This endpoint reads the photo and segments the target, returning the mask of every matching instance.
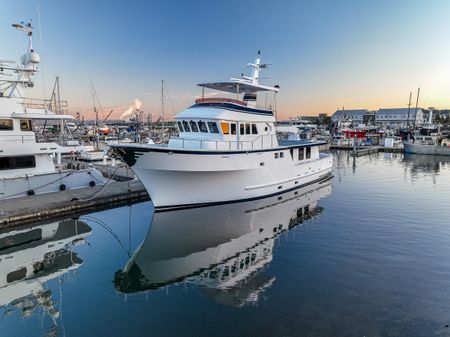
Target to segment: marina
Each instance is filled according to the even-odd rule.
[[[445,336],[450,319],[447,303],[450,295],[445,284],[450,274],[447,249],[450,239],[448,228],[449,208],[441,201],[449,197],[450,161],[427,156],[380,153],[357,158],[356,164],[343,152],[334,155],[334,179],[275,197],[243,203],[155,213],[151,201],[83,215],[78,218],[78,234],[71,233],[66,221],[0,230],[0,242],[10,242],[1,252],[0,271],[12,270],[4,264],[15,260],[17,266],[28,263],[21,256],[38,256],[34,251],[51,241],[70,242],[36,273],[2,287],[2,307],[4,315],[0,320],[2,332],[9,336],[25,336],[30,331],[71,335],[138,335],[140,331],[150,331],[157,335],[175,336],[189,330],[191,335],[207,335],[214,331],[217,336],[239,335],[295,335],[299,330],[305,335],[372,335]],[[27,242],[32,230],[50,228],[58,234],[43,234],[42,241]],[[416,200],[415,192],[424,193],[431,188],[434,192],[425,199]],[[59,248],[47,246],[40,254],[45,255]],[[66,227],[65,241],[58,232]],[[176,315],[178,324],[170,324]],[[102,310],[85,310],[96,306]],[[379,221],[382,212],[385,220]]]
[[[175,3],[151,1],[66,2],[30,0],[6,0],[1,23],[0,66],[0,337],[153,336],[225,336],[450,337],[450,110],[448,72],[450,52],[445,41],[450,32],[447,22],[450,5],[421,3],[285,2],[249,1],[244,9],[241,1]]]

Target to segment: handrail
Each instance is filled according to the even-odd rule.
[[[214,102],[221,103],[233,103],[245,106],[247,106],[247,104],[246,102],[234,99],[226,98],[198,98],[200,99],[196,99],[195,102],[196,104],[207,103],[216,103]]]
[[[212,148],[214,148],[217,150],[221,149],[228,150],[236,149],[241,150],[249,149],[249,150],[266,148],[274,146],[274,137],[277,141],[276,135],[272,134],[267,134],[263,135],[259,135],[255,139],[251,140],[219,140],[209,139],[187,138],[181,138],[181,137],[170,139],[173,141],[181,141],[181,148],[192,148],[193,143],[199,143],[199,149],[211,149],[211,147],[207,147],[207,144],[212,144]],[[268,137],[270,137],[270,142],[268,138]],[[219,146],[220,144],[225,146]]]

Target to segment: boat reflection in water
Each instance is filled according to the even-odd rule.
[[[425,172],[437,173],[444,167],[450,164],[450,156],[441,156],[437,155],[433,156],[429,155],[411,154],[404,154],[404,160],[405,164],[411,167],[412,172]]]
[[[255,201],[156,213],[147,236],[123,269],[116,272],[114,279],[115,287],[121,292],[126,294],[158,289],[181,282],[187,282],[202,286],[209,297],[220,303],[236,306],[242,306],[248,303],[257,302],[260,293],[275,282],[275,278],[258,273],[272,261],[274,241],[281,233],[320,213],[322,209],[317,206],[318,201],[331,193],[331,182],[318,183],[277,196]]]
[[[18,229],[0,230],[0,308],[4,308],[5,314],[12,314],[15,310],[22,317],[29,317],[39,308],[48,315],[53,323],[52,329],[57,329],[56,322],[60,314],[57,303],[52,298],[52,291],[45,288],[45,283],[50,280],[61,276],[71,270],[77,269],[83,262],[70,248],[85,243],[85,239],[91,232],[91,228],[83,222],[76,220],[66,220],[57,222]]]

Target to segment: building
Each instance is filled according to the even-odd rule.
[[[375,121],[376,125],[383,127],[395,128],[402,127],[412,126],[417,125],[421,125],[424,123],[424,119],[423,112],[421,108],[392,108],[388,109],[379,109],[376,113],[375,117]]]
[[[332,118],[332,122],[347,121],[353,121],[359,123],[363,123],[364,121],[364,115],[369,113],[370,112],[366,109],[358,109],[354,110],[338,110],[333,114]]]
[[[375,125],[386,128],[394,128],[418,125],[423,125],[425,120],[422,108],[390,108],[388,109],[380,109],[376,111],[368,111],[367,109],[347,110],[337,110],[332,117],[332,122],[345,121],[351,121],[356,124]]]

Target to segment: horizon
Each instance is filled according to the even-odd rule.
[[[92,117],[92,100],[89,94],[91,83],[96,87],[104,116],[114,109],[111,119],[116,119],[138,100],[142,102],[142,109],[157,118],[161,102],[161,79],[165,81],[167,90],[166,103],[167,119],[189,106],[200,93],[197,83],[224,80],[249,71],[244,65],[255,60],[257,50],[262,50],[262,61],[273,64],[262,76],[273,76],[261,82],[281,86],[276,102],[279,119],[323,113],[330,115],[338,109],[376,109],[394,107],[407,107],[410,92],[413,92],[413,107],[418,86],[421,91],[418,107],[444,109],[450,107],[450,46],[441,42],[450,40],[450,28],[446,23],[450,3],[439,1],[419,3],[382,1],[361,3],[354,1],[337,4],[329,0],[313,4],[286,0],[281,4],[251,1],[244,7],[240,2],[210,3],[206,1],[182,2],[140,2],[124,3],[120,1],[62,3],[55,1],[15,1],[7,0],[2,11],[0,31],[5,42],[0,47],[0,58],[16,60],[26,50],[27,38],[12,29],[11,24],[32,18],[34,26],[33,44],[42,61],[31,96],[35,98],[49,98],[55,77],[60,77],[63,98],[68,101],[70,114],[80,112],[87,119]]]

